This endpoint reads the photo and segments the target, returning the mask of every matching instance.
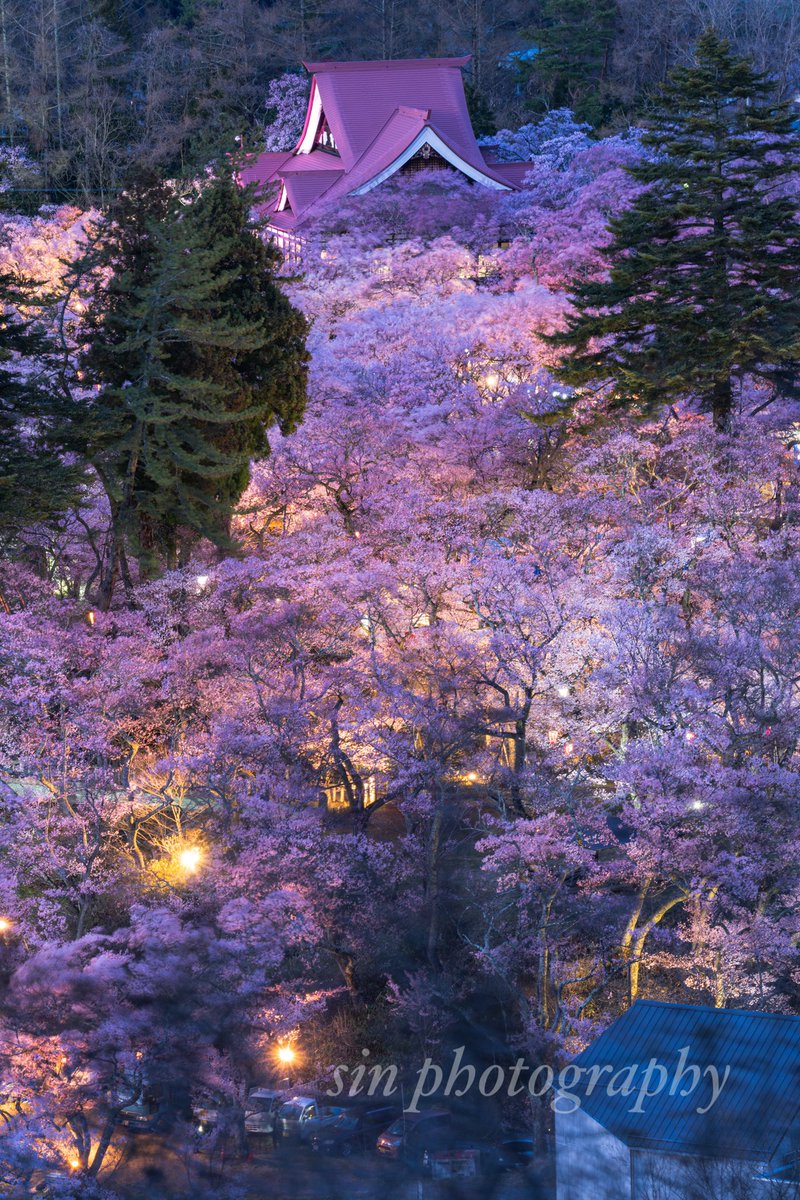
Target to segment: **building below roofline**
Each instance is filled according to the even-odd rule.
[[[260,213],[275,243],[288,257],[297,252],[304,227],[325,209],[348,196],[362,196],[396,174],[434,168],[454,170],[477,185],[500,191],[516,191],[533,164],[496,162],[483,153],[476,140],[467,107],[461,70],[470,61],[468,57],[356,62],[312,62],[303,64],[313,78],[303,131],[295,149],[285,152],[267,152],[252,157],[240,172],[242,184],[255,184]]]

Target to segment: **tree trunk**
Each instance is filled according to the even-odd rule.
[[[683,895],[679,895],[663,903],[649,919],[643,928],[636,936],[633,944],[629,972],[629,1000],[632,1005],[638,997],[640,968],[646,941],[650,933],[655,928],[670,910],[687,898]]]
[[[715,386],[712,397],[712,411],[714,426],[719,432],[726,432],[729,428],[732,405],[732,390],[730,378],[723,380],[718,380]]]
[[[105,1123],[88,1171],[90,1176],[96,1177],[101,1168],[107,1152],[110,1146],[116,1126],[116,1119],[108,1118]]]
[[[60,28],[60,15],[58,9],[58,0],[52,0],[53,41],[55,87],[55,97],[57,132],[58,146],[60,151],[64,149],[63,128],[62,66],[61,61]]]
[[[14,141],[14,128],[11,92],[9,55],[7,27],[7,11],[6,0],[0,0],[0,49],[2,56],[3,89],[5,116],[8,127],[8,135],[10,143],[13,147]]]
[[[440,927],[440,876],[439,860],[443,819],[441,798],[440,800],[431,830],[428,846],[427,877],[427,894],[430,907],[427,942],[427,960],[432,967],[438,967],[438,947]]]

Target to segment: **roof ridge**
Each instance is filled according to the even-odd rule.
[[[690,1011],[699,1011],[722,1015],[732,1015],[738,1017],[756,1017],[794,1021],[800,1021],[800,1014],[782,1013],[774,1013],[763,1010],[754,1010],[731,1008],[721,1008],[711,1005],[696,1005],[684,1002],[673,1002],[643,998],[637,999],[627,1012],[631,1012],[637,1006],[659,1007],[669,1009],[682,1009]],[[622,1013],[623,1018],[628,1013]]]
[[[324,60],[313,62],[303,61],[303,65],[309,73],[316,74],[334,71],[407,69],[424,67],[437,68],[460,68],[466,66],[473,56],[467,55],[458,57],[366,60]]]
[[[407,106],[398,104],[389,115],[375,135],[358,156],[348,174],[351,174],[366,157],[376,143],[397,116],[401,116],[409,120],[420,122],[423,127],[430,124],[430,110],[412,110]],[[427,118],[421,115],[423,111],[429,112]]]

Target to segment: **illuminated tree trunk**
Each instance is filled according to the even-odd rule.
[[[638,997],[640,968],[646,942],[650,934],[667,914],[671,910],[686,899],[686,895],[682,893],[666,901],[660,905],[642,928],[633,937],[630,945],[629,988],[629,1001],[632,1005]]]

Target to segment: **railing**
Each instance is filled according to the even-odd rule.
[[[265,235],[280,252],[282,261],[276,274],[283,275],[293,275],[302,267],[304,244],[303,239],[294,234],[273,227],[268,225],[265,230]]]

